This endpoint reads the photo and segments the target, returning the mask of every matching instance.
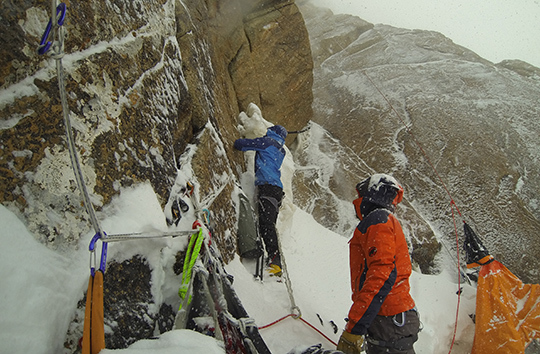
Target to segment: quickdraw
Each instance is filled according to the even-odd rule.
[[[51,30],[53,29],[53,25],[52,18],[50,19],[44,33],[43,34],[37,51],[39,55],[43,55],[49,51],[53,43],[53,42],[48,40],[51,35]],[[60,3],[56,8],[56,23],[59,27],[63,25],[65,20],[66,15],[67,7],[65,3]]]
[[[97,265],[96,254],[96,243],[101,237],[101,233],[97,233],[92,239],[89,246],[90,254],[90,263],[91,273],[89,279],[85,309],[85,314],[82,343],[82,354],[90,354],[97,353],[105,348],[104,319],[103,294],[103,279],[106,266],[107,250],[107,243],[102,242],[102,246],[101,257],[98,269],[96,270]]]

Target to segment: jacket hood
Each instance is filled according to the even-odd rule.
[[[267,136],[275,140],[281,144],[284,144],[286,136],[288,135],[287,131],[283,126],[279,125],[275,125],[273,126],[268,128],[267,131],[266,136]]]

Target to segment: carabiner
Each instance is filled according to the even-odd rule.
[[[107,251],[108,243],[106,242],[102,242],[102,249],[101,256],[100,265],[98,269],[104,273],[105,273],[106,265]],[[91,253],[91,259],[93,253],[95,257],[95,249],[97,240],[101,239],[101,235],[98,231],[94,236],[90,242],[89,249]],[[93,276],[95,272],[95,268],[91,266],[91,272],[92,276]],[[107,236],[105,232],[103,232],[103,236],[105,237]]]
[[[398,327],[403,327],[405,325],[406,321],[406,313],[404,312],[401,313],[399,314],[394,315],[392,318],[394,325],[396,325]],[[399,315],[401,314],[402,320],[401,318],[401,322],[398,322],[397,320],[397,316]]]
[[[43,34],[40,43],[38,47],[38,54],[41,55],[45,54],[50,48],[53,42],[48,41],[52,27],[52,19],[50,19],[44,33]],[[60,3],[56,9],[56,19],[58,26],[62,26],[64,24],[67,8],[65,3]]]
[[[291,317],[292,315],[293,319],[297,319],[301,317],[302,315],[301,311],[299,307],[295,305],[291,307]]]

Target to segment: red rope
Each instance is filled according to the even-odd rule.
[[[458,299],[456,313],[456,317],[452,342],[450,347],[449,354],[451,353],[455,340],[457,329],[461,295],[461,278],[460,267],[459,244],[459,237],[456,224],[454,210],[454,206],[461,218],[462,214],[453,199],[451,194],[431,160],[417,139],[401,116],[381,90],[378,88],[364,70],[363,73],[373,86],[377,90],[387,103],[391,109],[404,126],[408,134],[410,135],[417,146],[422,153],[433,170],[450,199],[451,203],[450,203],[455,231],[456,235],[457,255],[458,281]]]
[[[259,330],[267,328],[272,326],[293,315],[291,314],[289,314],[271,323],[264,326],[258,327]]]
[[[453,346],[455,343],[456,334],[457,330],[459,314],[460,303],[461,295],[461,275],[458,271],[458,294],[457,292],[458,298],[456,312],[456,316],[455,323],[451,345],[448,353],[450,354],[452,352]],[[459,270],[460,266],[459,243],[459,237],[455,218],[454,209],[452,206],[455,206],[455,204],[452,200],[451,205],[452,215],[455,231],[456,236],[457,256],[457,267]]]
[[[304,319],[301,317],[298,318],[301,320],[321,335],[335,346],[337,347],[337,343],[336,343],[333,341],[318,329],[312,325]]]
[[[257,328],[259,329],[259,330],[267,328],[272,326],[284,320],[289,317],[292,317],[296,319],[299,319],[306,324],[311,328],[317,332],[335,346],[337,347],[337,343],[336,343],[314,326],[300,316],[296,317],[295,318],[293,314],[289,314],[273,322],[263,326]]]

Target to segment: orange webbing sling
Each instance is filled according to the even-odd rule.
[[[84,327],[82,343],[82,354],[96,354],[105,348],[104,325],[103,292],[103,279],[106,261],[107,243],[102,243],[102,254],[100,268],[96,270],[92,267],[88,285],[85,313]],[[95,251],[95,244],[100,235],[96,233],[90,244],[91,258]]]

